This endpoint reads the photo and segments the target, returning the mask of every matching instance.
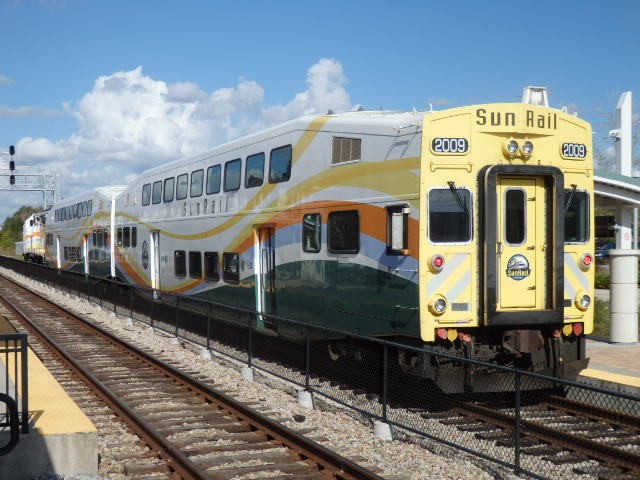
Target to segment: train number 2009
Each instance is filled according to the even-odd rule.
[[[438,137],[433,139],[431,147],[433,152],[437,154],[463,154],[468,151],[469,143],[467,139],[463,138],[442,138]]]
[[[567,158],[586,158],[587,154],[587,149],[586,145],[582,144],[574,143],[562,143],[562,157]]]

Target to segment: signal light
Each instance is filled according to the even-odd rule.
[[[14,175],[10,175],[10,185],[15,185],[15,177]]]
[[[13,156],[15,153],[15,148],[12,144],[9,148],[9,152],[10,156]]]
[[[10,160],[9,165],[9,169],[12,171],[16,170],[15,169],[15,162],[14,160]]]

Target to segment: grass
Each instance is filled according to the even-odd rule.
[[[599,337],[609,338],[610,334],[610,316],[609,303],[605,301],[595,298],[594,325],[594,329],[591,335]]]

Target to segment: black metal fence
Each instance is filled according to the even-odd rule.
[[[0,339],[0,387],[0,432],[9,432],[7,442],[0,445],[0,456],[8,453],[19,443],[20,427],[23,434],[27,434],[29,430],[28,397],[28,346],[26,334],[1,334]]]
[[[633,392],[615,392],[582,383],[567,381],[398,344],[317,327],[290,319],[260,315],[250,309],[240,309],[161,291],[155,291],[89,276],[26,263],[0,256],[0,265],[52,286],[99,304],[104,308],[175,336],[183,338],[289,382],[316,395],[350,408],[371,419],[385,422],[393,428],[396,435],[421,441],[433,441],[463,450],[535,478],[581,478],[581,472],[596,468],[587,456],[582,462],[572,449],[570,438],[566,454],[553,453],[541,439],[548,428],[565,429],[568,436],[575,433],[576,418],[558,418],[550,428],[543,406],[552,397],[589,405],[595,411],[600,407],[604,416],[619,416],[620,422],[635,421],[640,427],[640,396]],[[466,415],[457,405],[473,406],[488,421],[484,422]],[[288,340],[267,333],[259,327],[265,323],[276,326],[279,332],[287,331]],[[600,430],[579,435],[583,440],[606,436],[604,423]],[[489,387],[472,391],[466,387],[470,377]],[[335,337],[347,338],[338,348],[326,339]],[[603,441],[603,452],[610,446]]]

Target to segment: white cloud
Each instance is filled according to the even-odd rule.
[[[47,109],[38,107],[34,107],[24,106],[16,108],[11,108],[4,105],[0,105],[0,118],[4,117],[5,118],[34,117],[52,117],[64,115],[64,112],[56,110]]]
[[[10,78],[2,74],[0,74],[0,85],[8,85],[14,83],[14,81]]]
[[[167,83],[144,74],[142,67],[98,77],[92,89],[76,102],[63,104],[66,112],[78,121],[78,130],[68,138],[59,140],[25,137],[17,143],[22,161],[36,161],[47,171],[61,174],[63,181],[63,195],[69,196],[99,185],[125,183],[144,169],[190,154],[198,153],[228,140],[305,114],[324,113],[331,108],[335,111],[353,109],[345,85],[347,81],[340,62],[332,59],[321,59],[307,70],[306,89],[294,95],[290,102],[284,105],[266,105],[264,90],[256,81],[241,78],[236,85],[206,93],[197,84],[190,82]],[[14,112],[4,106],[6,115]]]

